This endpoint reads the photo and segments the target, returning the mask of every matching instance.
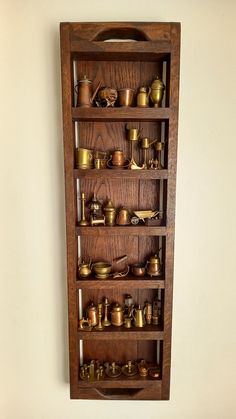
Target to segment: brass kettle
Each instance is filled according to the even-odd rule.
[[[149,105],[149,96],[152,88],[143,86],[141,87],[140,87],[138,92],[137,95],[137,107],[148,107]]]
[[[99,82],[94,92],[93,91],[92,81],[88,79],[86,75],[84,75],[83,79],[79,80],[77,85],[75,86],[75,90],[77,94],[77,106],[80,107],[91,107],[95,98],[100,87],[101,83]]]

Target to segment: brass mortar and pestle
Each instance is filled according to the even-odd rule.
[[[111,263],[103,261],[99,261],[92,264],[92,269],[95,273],[96,278],[101,279],[105,279],[109,277],[109,276],[113,276],[114,278],[120,276],[125,276],[125,273],[128,274],[125,271],[124,273],[120,272],[121,273],[117,272],[111,273],[112,269],[112,264],[118,264],[126,260],[127,259],[127,255],[126,255],[113,259]]]

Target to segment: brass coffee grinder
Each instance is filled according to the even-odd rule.
[[[102,212],[102,203],[97,199],[95,195],[94,196],[89,204],[90,218],[90,222],[91,226],[102,224],[105,225],[105,218]]]

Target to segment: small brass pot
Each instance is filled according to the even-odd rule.
[[[146,271],[145,266],[142,264],[140,264],[136,263],[138,264],[133,264],[131,267],[131,269],[132,273],[136,276],[144,276]]]

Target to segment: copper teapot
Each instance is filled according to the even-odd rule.
[[[100,87],[101,83],[99,82],[94,92],[93,91],[92,81],[87,78],[85,74],[83,78],[84,79],[79,80],[77,85],[75,86],[75,90],[77,94],[77,106],[80,107],[91,107],[95,98]]]

